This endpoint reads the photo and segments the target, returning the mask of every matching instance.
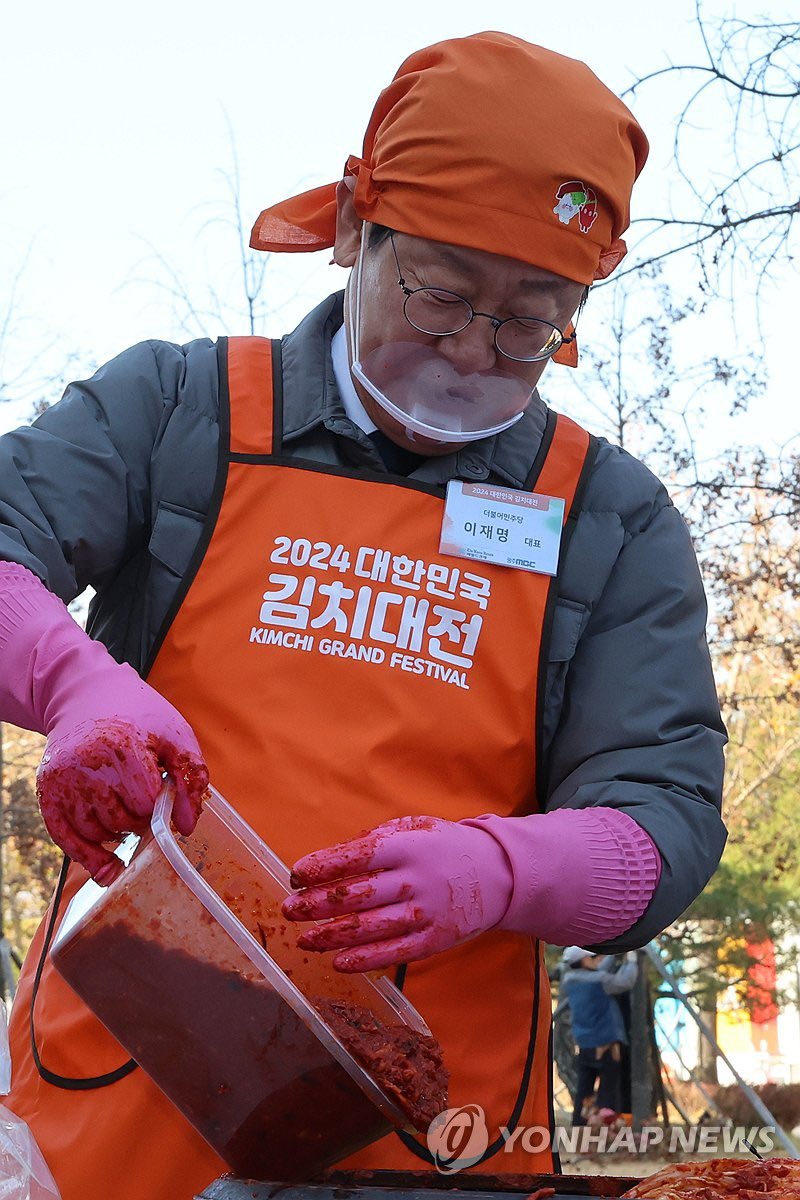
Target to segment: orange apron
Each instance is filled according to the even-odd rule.
[[[537,811],[536,742],[542,707],[540,691],[555,590],[548,576],[438,554],[444,490],[438,486],[280,457],[280,344],[244,337],[220,341],[220,468],[208,525],[153,654],[147,678],[193,725],[217,787],[286,863],[399,815],[428,814],[451,820],[487,813],[520,815]],[[226,1167],[50,967],[47,936],[87,873],[74,865],[31,947],[12,1014],[14,1086],[9,1105],[29,1122],[66,1200],[189,1200]],[[540,944],[522,934],[490,933],[400,971],[403,987],[439,1039],[451,1077],[450,1106],[482,1105],[491,1142],[478,1171],[552,1171],[551,1152],[504,1151],[500,1127],[551,1126],[550,997]],[[543,444],[526,487],[564,498],[571,528],[588,468],[589,435],[568,419],[550,414]],[[346,1167],[423,1169],[432,1162],[423,1139],[399,1131],[345,1161]]]

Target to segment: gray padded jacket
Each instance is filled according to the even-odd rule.
[[[638,460],[601,439],[571,543],[561,565],[549,653],[542,747],[546,766],[543,801],[548,809],[605,805],[624,809],[651,835],[663,858],[662,878],[646,913],[627,934],[601,948],[614,950],[640,946],[678,917],[704,887],[720,858],[726,837],[720,814],[724,737],[705,638],[706,601],[687,528],[661,484]],[[90,380],[69,385],[63,398],[32,424],[0,437],[0,558],[27,566],[67,603],[92,585],[89,629],[117,659],[145,671],[174,595],[193,554],[209,509],[217,466],[219,381],[215,343],[205,338],[182,346],[154,340],[135,345],[101,368]],[[330,338],[342,322],[342,298],[327,298],[282,342],[285,455],[356,469],[385,470],[374,445],[347,417],[335,387]],[[441,485],[453,478],[522,487],[542,438],[547,410],[537,395],[522,420],[505,432],[443,457],[426,459],[410,477]]]

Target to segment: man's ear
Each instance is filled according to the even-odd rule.
[[[348,268],[353,266],[360,250],[362,221],[357,215],[353,201],[352,189],[355,185],[355,177],[346,177],[338,182],[336,192],[337,214],[333,260],[339,266]]]

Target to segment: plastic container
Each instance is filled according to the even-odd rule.
[[[388,979],[341,975],[330,968],[330,955],[306,954],[295,945],[296,929],[281,917],[280,904],[290,890],[288,869],[213,788],[193,835],[178,837],[170,826],[171,798],[167,789],[157,801],[151,832],[135,844],[128,868],[106,891],[90,881],[73,898],[51,950],[59,972],[145,1071],[238,1175],[267,1181],[306,1178],[408,1122],[395,1102],[351,1055],[316,1009],[321,1002],[340,999],[370,1010],[380,1022],[430,1035],[422,1018]]]

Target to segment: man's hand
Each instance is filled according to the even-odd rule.
[[[509,905],[513,884],[510,865],[502,848],[490,833],[466,824],[421,816],[394,819],[352,841],[306,855],[293,866],[292,886],[301,890],[283,903],[284,916],[299,921],[328,919],[325,924],[302,931],[297,942],[302,948],[317,951],[339,950],[332,965],[345,973],[372,970],[426,957],[451,947],[497,925]]]
[[[187,834],[194,828],[208,784],[208,773],[193,731],[177,710],[125,664],[119,665],[101,644],[90,639],[70,616],[66,608],[33,574],[15,564],[0,564],[0,718],[47,735],[46,749],[37,774],[37,793],[45,825],[56,844],[106,886],[124,869],[107,844],[116,842],[126,833],[145,830],[162,786],[162,772],[171,776],[175,792],[173,819],[180,832]]]
[[[156,800],[163,786],[162,771],[170,775],[175,791],[173,819],[180,833],[189,834],[195,826],[208,784],[208,772],[191,728],[163,698],[137,678],[121,681],[140,685],[152,698],[145,712],[134,703],[127,706],[127,715],[72,723],[69,710],[51,732],[37,773],[36,788],[43,819],[50,836],[73,860],[82,864],[98,882],[107,887],[121,872],[124,864],[103,843],[116,842],[127,832],[142,833],[148,827]],[[125,712],[124,696],[115,695],[117,709]]]

